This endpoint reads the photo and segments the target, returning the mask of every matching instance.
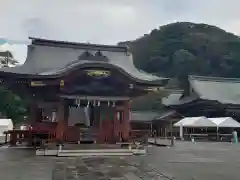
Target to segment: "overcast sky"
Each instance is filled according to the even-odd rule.
[[[109,44],[115,44],[120,41],[128,40],[132,40],[149,32],[153,29],[165,24],[178,21],[186,21],[206,23],[216,25],[228,31],[238,34],[240,34],[240,13],[239,9],[240,5],[240,0],[148,0],[7,0],[0,0],[0,20],[1,24],[0,33],[0,37],[13,40],[24,41],[30,36],[61,40]],[[21,45],[13,45],[5,44],[4,48],[11,49],[15,54],[16,58],[23,62],[26,55],[26,48]]]

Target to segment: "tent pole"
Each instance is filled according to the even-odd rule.
[[[180,127],[180,139],[183,140],[183,124],[181,122]]]

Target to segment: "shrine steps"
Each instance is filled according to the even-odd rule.
[[[69,157],[88,156],[127,156],[138,155],[142,155],[146,154],[146,150],[144,149],[92,149],[66,150],[47,149],[42,149],[40,150],[36,150],[36,155],[39,156],[52,156],[65,157]]]
[[[65,153],[62,152],[58,153],[58,156],[61,157],[72,157],[87,156],[131,156],[134,154],[131,152],[83,152],[79,153],[81,152],[77,153]]]
[[[163,138],[157,137],[159,138],[148,138],[148,144],[154,145],[157,146],[161,146],[166,147],[166,146],[170,147],[171,145],[171,139],[167,138]]]

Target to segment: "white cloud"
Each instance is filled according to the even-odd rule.
[[[1,24],[0,33],[0,37],[4,37],[15,40],[25,40],[30,36],[42,37],[52,39],[99,43],[114,44],[120,41],[135,39],[140,36],[161,25],[175,21],[190,21],[207,23],[217,25],[229,31],[240,34],[240,22],[238,18],[240,15],[238,8],[240,5],[240,0],[203,0],[199,1],[187,0],[123,0],[119,1],[115,0],[20,0],[10,0],[1,2],[0,11],[0,20]]]

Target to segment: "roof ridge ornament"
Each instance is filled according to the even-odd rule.
[[[95,53],[95,56],[103,56],[102,52],[99,50]]]
[[[93,58],[95,56],[87,50],[88,51],[84,51],[79,57],[78,55],[78,60],[88,60]]]
[[[94,53],[92,53],[87,50],[88,51],[84,51],[79,57],[78,55],[78,60],[82,60],[95,61],[109,62],[109,59],[99,50]]]

